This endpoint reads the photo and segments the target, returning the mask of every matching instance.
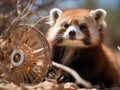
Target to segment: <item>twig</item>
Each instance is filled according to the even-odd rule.
[[[17,3],[17,11],[18,17],[16,18],[22,19],[27,16],[30,12],[33,6],[34,2],[34,0],[29,0],[28,4],[26,6],[23,10],[22,12],[20,9],[21,5],[20,4],[20,0],[18,0]],[[29,4],[32,3],[32,5]],[[23,15],[23,16],[22,17],[22,15]]]
[[[19,16],[21,12],[20,7],[21,7],[20,2],[20,0],[18,0],[17,3],[17,12],[18,16]]]
[[[117,46],[117,48],[120,52],[120,46]]]
[[[36,27],[38,24],[39,26],[39,22],[40,23],[44,20],[49,18],[49,16],[44,16],[46,17],[43,17],[40,19],[34,24],[32,25]]]
[[[63,70],[67,72],[74,77],[76,81],[75,80],[76,84],[81,84],[86,87],[89,88],[93,87],[92,86],[91,83],[87,81],[80,77],[80,76],[76,71],[71,68],[61,64],[54,62],[52,62],[53,66],[54,66]]]

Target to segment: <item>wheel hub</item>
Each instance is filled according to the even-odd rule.
[[[24,52],[20,49],[16,49],[12,51],[14,52],[11,53],[11,58],[10,56],[11,62],[11,64],[14,66],[19,66],[23,63],[25,59],[24,58]]]

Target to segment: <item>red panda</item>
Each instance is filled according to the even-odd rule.
[[[56,62],[64,64],[73,69],[81,75],[84,79],[89,81],[94,85],[95,85],[100,82],[101,83],[103,83],[106,87],[110,87],[111,85],[116,84],[116,86],[119,82],[119,78],[118,65],[116,60],[113,54],[108,47],[107,48],[103,42],[104,36],[104,30],[106,26],[105,18],[106,16],[106,11],[102,9],[91,10],[85,9],[66,9],[62,10],[55,8],[50,11],[50,15],[49,20],[47,23],[50,25],[50,29],[48,31],[46,35],[48,41],[51,47],[52,51],[52,60]],[[70,53],[71,53],[68,58],[64,59],[65,56]],[[69,77],[70,81],[72,81],[71,77],[70,79]]]

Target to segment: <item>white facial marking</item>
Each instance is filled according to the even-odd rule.
[[[55,38],[59,30],[59,28],[58,27],[54,27],[50,29],[53,29],[51,30],[50,30],[49,35],[50,35],[48,39],[51,41],[53,41]]]
[[[99,36],[100,38],[99,33],[99,32],[96,27],[90,27],[89,30],[90,35],[91,39],[91,42],[95,44],[96,43],[99,41]]]
[[[67,39],[69,38],[69,32],[71,31],[75,31],[76,32],[75,39],[80,40],[84,38],[85,36],[80,30],[78,27],[79,26],[73,25],[69,27],[66,31],[63,36],[66,40]]]

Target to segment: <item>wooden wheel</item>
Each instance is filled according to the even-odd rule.
[[[48,70],[51,61],[50,60],[50,51],[49,46],[44,36],[35,28],[29,25],[18,25],[16,26],[14,28],[14,26],[9,29],[4,35],[1,39],[2,43],[6,43],[2,46],[0,46],[0,55],[3,55],[1,60],[0,67],[0,71],[2,72],[2,76],[8,80],[8,81],[15,82],[13,83],[20,85],[18,84],[23,83],[32,84],[37,83],[44,79]]]

